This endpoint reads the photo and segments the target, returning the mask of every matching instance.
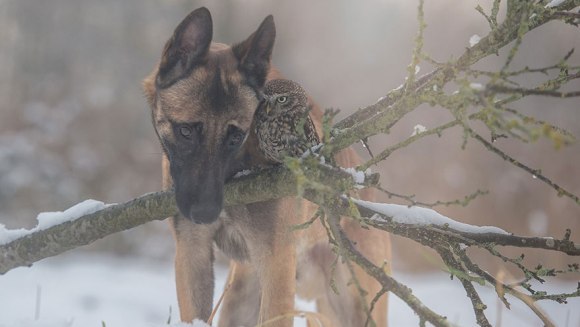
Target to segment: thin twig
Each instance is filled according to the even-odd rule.
[[[230,271],[230,275],[222,293],[216,304],[213,309],[207,321],[208,325],[212,325],[213,320],[218,311],[225,296],[231,287],[234,281],[236,270],[237,265],[233,264],[231,269]]]
[[[446,318],[435,313],[421,303],[421,301],[412,294],[410,289],[389,276],[380,268],[376,266],[354,248],[342,229],[339,224],[340,214],[334,209],[329,209],[326,214],[328,226],[333,237],[340,246],[344,255],[355,262],[368,274],[374,278],[384,287],[400,298],[405,302],[420,316],[422,320],[426,320],[435,326],[450,326]]]
[[[563,98],[580,97],[580,91],[563,92],[551,90],[545,90],[522,88],[518,88],[510,87],[502,85],[487,85],[487,91],[498,93],[517,94],[524,96],[533,95],[547,96],[552,97]]]
[[[382,186],[378,185],[373,187],[384,193],[390,198],[393,197],[402,199],[407,201],[411,204],[408,206],[419,206],[431,208],[438,206],[443,206],[460,205],[464,207],[468,205],[472,201],[478,197],[489,193],[488,191],[484,191],[478,190],[466,196],[462,199],[457,199],[449,201],[442,201],[438,200],[434,202],[428,203],[420,201],[415,200],[415,195],[406,195],[400,194],[386,190]]]
[[[418,73],[417,68],[421,58],[422,49],[423,45],[423,35],[426,25],[424,18],[424,12],[423,8],[424,4],[424,0],[419,0],[419,4],[417,9],[418,31],[417,35],[415,39],[415,45],[412,56],[411,62],[407,68],[408,73],[406,81],[404,91],[406,95],[413,91],[414,86],[415,82],[415,75]]]
[[[460,251],[458,254],[463,262],[469,270],[486,279],[486,281],[495,287],[496,291],[499,289],[506,291],[513,296],[517,298],[529,307],[544,324],[545,326],[550,327],[554,326],[550,319],[535,305],[533,299],[510,286],[499,281],[487,272],[481,269],[478,265],[474,264],[464,251]],[[498,296],[509,310],[510,305],[505,297],[505,295],[498,292]]]
[[[455,126],[460,124],[460,122],[456,120],[447,123],[436,128],[430,129],[420,133],[418,133],[402,141],[397,144],[392,146],[385,149],[363,164],[357,167],[357,169],[363,171],[373,165],[377,164],[385,159],[391,155],[395,151],[406,147],[412,143],[424,137],[432,135],[436,135],[440,136],[442,132]]]
[[[468,127],[465,127],[466,131],[471,137],[475,139],[481,143],[489,150],[501,157],[501,158],[517,167],[522,169],[526,171],[531,174],[533,178],[539,179],[551,187],[557,192],[558,196],[564,196],[568,197],[574,201],[578,204],[580,204],[580,200],[578,196],[575,195],[553,182],[542,174],[540,170],[535,170],[523,164],[517,160],[513,158],[504,152],[500,150],[495,146],[486,140],[472,129]]]
[[[492,327],[485,315],[484,311],[487,307],[482,301],[474,287],[471,280],[467,278],[468,273],[461,264],[454,256],[451,250],[441,247],[437,247],[436,250],[440,255],[446,265],[455,271],[461,273],[454,275],[459,279],[472,303],[473,310],[475,314],[478,325],[485,327]]]

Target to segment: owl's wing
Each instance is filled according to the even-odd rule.
[[[298,157],[302,156],[305,152],[309,150],[314,146],[320,143],[313,123],[308,114],[302,118],[296,126],[295,133],[289,134],[286,141],[289,146],[289,155],[291,156]]]
[[[307,143],[309,143],[311,147],[319,144],[320,143],[320,139],[319,138],[312,120],[309,115],[306,115],[306,120],[304,124],[304,133]]]

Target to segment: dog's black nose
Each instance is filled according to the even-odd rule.
[[[215,222],[219,216],[221,210],[221,206],[215,206],[207,204],[201,204],[195,205],[190,207],[188,219],[191,219],[194,223],[201,224],[209,224]]]

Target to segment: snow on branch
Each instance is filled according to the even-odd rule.
[[[495,246],[510,246],[526,248],[536,248],[561,252],[573,256],[580,256],[580,244],[576,244],[570,240],[570,234],[566,232],[563,239],[556,239],[552,237],[526,237],[514,235],[494,226],[479,226],[462,223],[442,215],[435,210],[414,206],[406,206],[394,204],[375,203],[356,199],[348,199],[356,205],[364,222],[374,227],[417,240],[422,239],[409,236],[427,230],[453,241],[466,246],[483,244],[488,247],[491,243]]]
[[[0,245],[0,275],[12,269],[21,266],[29,266],[39,260],[60,254],[64,252],[93,242],[108,235],[125,230],[156,219],[163,219],[175,213],[174,196],[172,192],[160,192],[145,195],[141,197],[122,204],[107,206],[102,205],[103,209],[83,215],[60,215],[55,221],[51,222],[43,218],[41,213],[38,226],[28,231],[24,230],[10,231],[4,228],[0,228],[0,238],[5,244]],[[64,212],[69,212],[85,205],[79,204]]]
[[[570,240],[570,233],[569,229],[561,240],[550,237],[525,237],[513,235],[499,228],[491,226],[475,226],[459,222],[427,208],[370,202],[356,199],[330,191],[314,187],[313,191],[303,193],[306,198],[322,207],[325,214],[316,217],[299,228],[306,228],[318,219],[322,219],[330,237],[329,241],[337,247],[336,252],[348,261],[354,262],[382,285],[384,290],[390,291],[406,303],[419,315],[421,320],[428,321],[435,326],[450,326],[448,321],[421,303],[420,299],[414,296],[409,288],[386,274],[382,268],[375,265],[361,254],[350,242],[342,230],[338,222],[341,215],[360,220],[362,225],[380,229],[412,240],[435,250],[447,266],[449,273],[461,282],[472,302],[477,321],[484,326],[489,326],[484,310],[485,306],[473,284],[489,284],[504,291],[497,295],[509,309],[509,303],[505,298],[505,293],[511,294],[530,308],[547,326],[551,325],[549,319],[535,306],[535,302],[541,300],[552,300],[564,304],[567,298],[580,296],[580,287],[568,293],[550,294],[534,289],[529,282],[533,279],[541,283],[545,282],[545,276],[579,272],[579,264],[571,264],[565,270],[550,269],[539,265],[531,269],[521,263],[523,257],[510,258],[502,254],[496,247],[501,246],[510,246],[525,249],[541,249],[561,252],[571,256],[580,256],[580,245]],[[490,254],[520,269],[523,276],[521,280],[514,284],[503,283],[481,268],[468,256],[467,251],[471,247],[482,248]],[[300,167],[295,167],[293,171],[296,175],[301,173]],[[381,296],[384,292],[376,294],[375,299]],[[310,185],[316,185],[318,181],[312,181]]]
[[[500,228],[492,226],[487,226],[481,227],[458,222],[452,219],[442,215],[436,211],[431,209],[419,207],[412,207],[394,204],[376,203],[362,200],[352,199],[354,203],[377,213],[379,215],[373,215],[372,219],[378,219],[383,222],[388,216],[394,223],[419,226],[436,226],[439,228],[448,228],[460,232],[474,234],[494,233],[499,234],[508,235],[507,232]]]
[[[472,303],[478,324],[484,326],[490,326],[484,311],[486,306],[482,301],[473,283],[482,284],[488,283],[498,291],[498,296],[509,310],[510,305],[505,297],[506,293],[511,294],[530,308],[546,326],[552,326],[550,320],[535,306],[535,302],[541,300],[550,300],[565,304],[569,297],[580,297],[580,287],[567,293],[553,294],[536,290],[529,281],[534,280],[545,283],[545,277],[568,273],[578,273],[580,269],[579,264],[570,264],[567,268],[559,270],[547,268],[539,265],[531,269],[522,264],[523,255],[516,258],[509,258],[498,251],[497,246],[510,246],[524,248],[534,248],[562,252],[572,256],[580,256],[580,245],[570,240],[571,231],[567,230],[562,240],[549,237],[526,237],[516,236],[496,227],[484,226],[476,226],[458,222],[431,209],[390,204],[377,203],[342,197],[342,201],[335,203],[332,209],[327,207],[325,220],[337,246],[341,248],[337,252],[358,264],[361,268],[412,307],[422,320],[428,321],[437,326],[448,326],[448,322],[427,308],[415,306],[417,299],[405,292],[403,286],[385,276],[381,268],[376,266],[354,249],[340,228],[337,214],[348,215],[359,220],[365,225],[387,231],[413,240],[436,251],[448,268],[448,272],[462,283]],[[517,267],[522,273],[522,278],[518,283],[506,284],[478,266],[467,253],[469,247],[478,247],[486,250],[489,254]],[[357,211],[353,212],[352,204],[356,205]]]
[[[29,266],[35,262],[93,242],[114,233],[130,229],[153,220],[162,220],[177,213],[173,191],[166,191],[147,194],[122,204],[108,205],[92,200],[85,201],[59,213],[41,213],[38,217],[38,225],[30,230],[7,230],[0,224],[0,275],[18,266]],[[226,184],[224,198],[225,205],[229,206],[268,200],[297,194],[299,186],[293,172],[283,166],[267,170],[245,174]],[[312,159],[311,163],[316,169],[308,170],[304,174],[307,180],[315,180],[331,189],[351,189],[376,184],[379,178],[378,174],[369,174],[336,168],[319,163],[318,159]]]
[[[88,199],[71,207],[63,212],[46,212],[40,213],[37,217],[38,225],[31,229],[20,229],[12,230],[6,229],[4,225],[0,223],[0,245],[4,245],[17,239],[22,238],[33,233],[37,233],[38,232],[66,222],[75,220],[81,217],[103,209],[112,205],[110,204],[105,204],[99,201]]]

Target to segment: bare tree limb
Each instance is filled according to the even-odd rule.
[[[35,262],[93,242],[104,237],[117,232],[130,229],[153,220],[162,220],[177,213],[173,192],[167,191],[148,194],[125,203],[111,206],[97,212],[30,234],[6,244],[0,245],[0,275],[18,266],[29,266]],[[263,201],[297,194],[297,183],[293,173],[284,167],[274,168],[235,179],[226,185],[224,199],[226,206]],[[356,184],[351,175],[339,169],[319,164],[318,169],[314,169],[304,172],[308,178],[317,180],[334,189],[354,188]],[[366,178],[366,183],[372,184],[378,182],[378,175],[374,174]]]
[[[488,88],[490,91],[498,93],[504,93],[526,95],[537,95],[555,97],[559,98],[563,98],[580,97],[580,91],[564,92],[549,90],[528,89],[524,88],[516,88],[499,85],[489,85]]]
[[[531,174],[533,178],[537,178],[551,187],[556,190],[559,196],[565,196],[570,198],[580,205],[580,198],[576,195],[558,185],[542,174],[540,170],[535,170],[525,165],[519,161],[513,158],[504,152],[499,149],[491,143],[486,140],[470,128],[466,126],[466,130],[469,135],[479,142],[484,145],[487,149],[496,154],[506,161],[527,172]]]
[[[374,278],[386,288],[407,303],[413,310],[419,314],[420,318],[425,320],[436,326],[451,326],[445,317],[439,315],[432,311],[421,303],[420,300],[413,295],[411,289],[387,275],[383,270],[375,265],[354,248],[352,244],[339,225],[341,211],[334,209],[328,209],[327,214],[328,218],[327,221],[333,238],[341,250],[341,255],[355,262],[368,274]]]
[[[137,226],[150,221],[163,219],[174,214],[176,210],[173,192],[159,192],[148,194],[120,205],[115,205],[94,213],[79,218],[73,221],[66,222],[38,232],[30,234],[6,244],[0,246],[0,275],[12,269],[21,266],[29,266],[33,263],[44,258],[57,255],[74,248],[89,244],[105,236]]]
[[[367,107],[358,110],[350,117],[338,123],[333,130],[332,134],[334,138],[328,145],[334,152],[345,148],[361,139],[386,131],[407,114],[423,103],[427,103],[432,99],[424,93],[436,86],[439,90],[447,83],[456,77],[458,73],[469,68],[473,64],[486,57],[497,52],[497,50],[517,39],[520,31],[519,19],[507,19],[499,25],[472,47],[467,49],[458,59],[442,66],[432,72],[421,77],[415,84],[412,93],[404,92],[408,87],[404,84],[395,90],[390,92],[376,103]],[[527,31],[530,31],[542,25],[555,18],[551,10],[547,9],[529,21]],[[570,10],[580,5],[580,0],[566,0],[558,7],[558,11]],[[526,6],[528,2],[518,1],[517,6]],[[404,96],[410,94],[413,96]]]

